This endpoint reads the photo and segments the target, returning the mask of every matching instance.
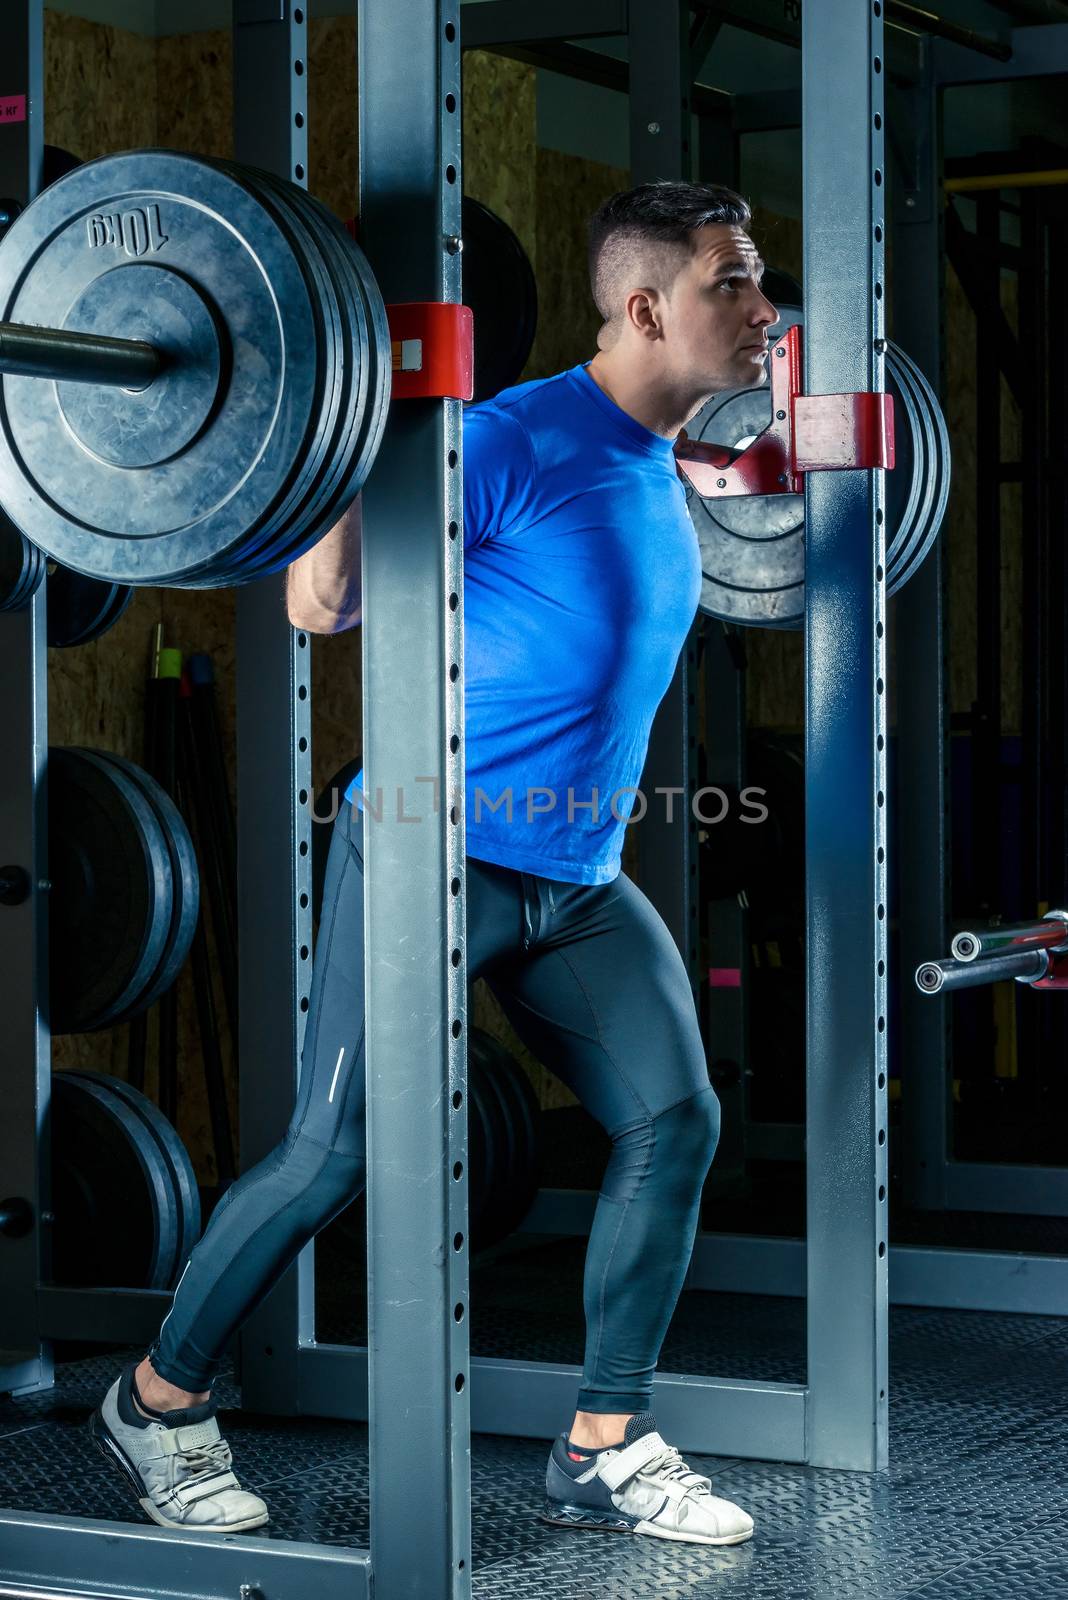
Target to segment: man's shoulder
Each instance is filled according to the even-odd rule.
[[[523,426],[543,413],[552,413],[559,404],[571,376],[571,369],[545,377],[532,379],[506,388],[490,399],[465,407],[465,425],[470,421],[502,421],[506,428],[509,421]]]

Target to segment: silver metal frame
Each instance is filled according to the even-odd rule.
[[[887,1367],[886,814],[883,472],[810,473],[806,479],[806,1000],[809,1460],[820,1464],[873,1470],[887,1465]],[[805,295],[804,384],[810,394],[884,390],[883,21],[854,0],[805,7],[803,26],[803,211]],[[833,96],[817,63],[835,61]]]
[[[314,1344],[309,1251],[246,1327],[241,1346],[245,1401],[262,1410],[371,1418],[372,1554],[251,1539],[214,1540],[131,1525],[0,1512],[0,1584],[115,1587],[145,1595],[230,1600],[240,1583],[282,1600],[370,1594],[372,1572],[380,1593],[462,1600],[471,1593],[468,1426],[547,1438],[568,1415],[579,1373],[570,1367],[467,1359],[466,1210],[465,1116],[462,815],[453,815],[450,789],[463,794],[460,524],[460,415],[455,401],[398,406],[364,505],[365,758],[371,785],[425,796],[428,776],[443,779],[444,805],[413,828],[388,804],[365,838],[369,929],[366,970],[369,1112],[375,1155],[369,1178],[369,1352]],[[806,1249],[808,1383],[772,1384],[661,1373],[655,1394],[662,1426],[684,1448],[872,1471],[886,1467],[885,987],[884,744],[880,473],[813,474],[808,483],[809,1233]],[[295,1089],[307,979],[307,864],[300,796],[309,786],[308,641],[281,624],[277,584],[244,593],[239,616],[243,1155],[255,1161],[280,1135]],[[808,390],[821,393],[882,386],[882,194],[882,21],[853,0],[808,0],[803,37]],[[441,0],[363,0],[359,17],[364,242],[388,299],[458,297],[459,115],[444,98],[458,93],[460,15]],[[239,151],[299,179],[295,116],[303,33],[286,1],[240,0],[237,36]],[[688,68],[684,5],[672,0],[681,26],[665,37],[663,3],[631,0],[634,161],[639,176],[688,172]],[[41,600],[27,617],[4,619],[0,637],[16,676],[4,676],[28,764],[3,801],[12,850],[32,860],[30,793],[42,761],[44,689]],[[0,922],[23,1010],[11,1043],[28,1062],[9,1127],[38,1137],[47,1097],[47,1043],[25,997],[41,994],[42,946],[30,912]],[[52,1375],[37,1315],[38,1259],[5,1246],[5,1285],[26,1309],[16,1354],[19,1388],[48,1387]],[[412,1540],[405,1484],[418,1448],[431,1515]],[[688,694],[680,679],[672,774],[689,759]],[[692,936],[688,869],[671,920],[684,951]],[[22,1140],[27,1193],[43,1177]],[[267,105],[263,86],[273,75],[279,99]],[[671,873],[691,847],[674,842]],[[40,0],[27,10],[40,34]],[[831,61],[837,93],[825,93]]]

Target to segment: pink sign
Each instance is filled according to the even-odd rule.
[[[0,97],[0,124],[26,121],[27,112],[26,105],[26,96],[16,96]]]
[[[710,987],[715,988],[741,988],[741,972],[739,968],[721,968],[711,967],[708,974]]]

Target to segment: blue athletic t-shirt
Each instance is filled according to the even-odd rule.
[[[550,378],[521,384],[465,411],[463,428],[466,824],[466,854],[509,868],[575,884],[603,884],[617,877],[626,822],[633,810],[655,711],[669,684],[698,604],[701,586],[700,551],[669,441],[645,428],[611,401],[581,365]],[[347,791],[351,800],[364,785],[361,772]]]

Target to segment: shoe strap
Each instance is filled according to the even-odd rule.
[[[221,1437],[217,1420],[214,1416],[201,1422],[166,1430],[159,1437],[160,1453],[164,1455],[179,1454],[189,1450],[203,1449],[217,1441]]]
[[[608,1459],[600,1469],[598,1475],[611,1490],[617,1490],[634,1477],[653,1459],[669,1448],[657,1431],[645,1435],[633,1444]]]
[[[231,1471],[220,1473],[213,1473],[204,1478],[198,1478],[187,1480],[175,1486],[172,1492],[174,1499],[184,1506],[188,1506],[202,1499],[219,1494],[227,1490],[240,1488],[238,1480]]]

